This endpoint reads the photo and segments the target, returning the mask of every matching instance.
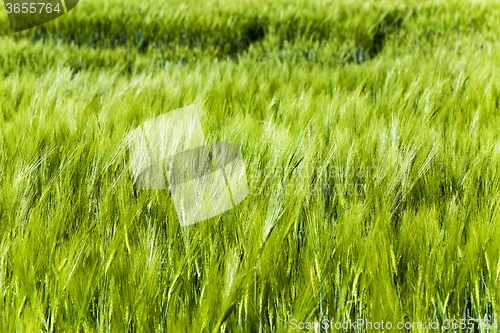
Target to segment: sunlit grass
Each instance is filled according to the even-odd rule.
[[[500,272],[500,119],[498,115],[500,84],[499,7],[493,3],[410,3],[376,2],[361,6],[357,3],[260,3],[255,10],[249,2],[207,2],[205,6],[131,2],[119,3],[83,2],[65,17],[28,32],[23,36],[0,36],[0,256],[0,331],[169,332],[278,332],[290,330],[290,321],[352,320],[428,322],[449,319],[495,319],[500,305],[497,283]],[[168,191],[137,189],[128,166],[127,134],[147,119],[195,102],[207,113],[211,140],[238,143],[244,156],[250,194],[234,211],[182,229]],[[193,44],[152,31],[166,21],[171,22],[166,31],[189,31]],[[263,35],[251,41],[240,36],[255,22],[264,22]],[[124,27],[122,40],[100,23],[108,17],[110,27]],[[134,35],[140,25],[149,35],[149,44],[141,49],[143,37]],[[96,41],[86,38],[96,33],[100,29]],[[301,22],[310,22],[309,28],[301,29]],[[224,38],[230,47],[217,45]]]

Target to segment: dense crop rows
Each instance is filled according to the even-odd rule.
[[[17,35],[9,35],[7,15],[0,14],[0,262],[0,331],[171,332],[288,331],[291,318],[300,321],[330,320],[421,321],[469,318],[495,320],[500,306],[497,283],[500,272],[500,119],[498,115],[500,92],[500,49],[499,38],[500,6],[492,2],[361,2],[279,1],[271,5],[252,1],[164,2],[101,1],[84,1],[62,18]],[[147,119],[196,102],[208,114],[211,141],[231,141],[241,146],[246,165],[250,194],[237,208],[221,216],[181,229],[169,192],[136,188],[129,169],[126,135]]]

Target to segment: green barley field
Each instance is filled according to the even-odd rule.
[[[0,332],[369,332],[373,331],[428,332],[496,332],[500,305],[500,5],[497,1],[301,0],[232,0],[182,1],[84,0],[62,17],[38,27],[12,35],[3,2],[0,13]],[[147,120],[190,104],[196,104],[206,115],[210,141],[227,141],[241,146],[250,194],[236,208],[202,222],[181,228],[169,191],[138,188],[129,167],[128,134]]]

